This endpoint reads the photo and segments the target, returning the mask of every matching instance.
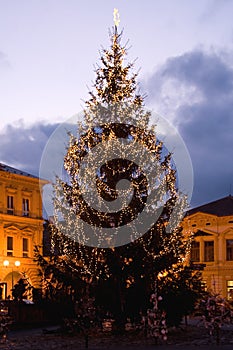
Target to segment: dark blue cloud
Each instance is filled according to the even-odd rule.
[[[42,154],[49,139],[53,132],[62,124],[56,123],[51,124],[42,122],[36,123],[30,126],[25,126],[22,120],[20,120],[14,125],[7,125],[0,134],[0,162],[4,163],[37,176],[39,176],[39,170]],[[64,139],[64,149],[68,144],[69,138],[68,131],[75,134],[77,130],[77,125],[63,122],[62,126],[65,134],[67,131],[67,139]]]
[[[6,127],[0,136],[0,161],[7,164],[28,172],[34,175],[38,175],[41,156],[44,148],[49,138],[49,137],[58,125],[59,124],[51,124],[37,123],[29,127],[25,127],[21,120],[16,126],[11,125],[7,125]]]
[[[156,101],[157,105],[166,105],[167,110],[173,110],[173,121],[178,127],[179,131],[185,142],[189,150],[192,159],[194,170],[194,192],[192,201],[192,205],[195,205],[213,200],[219,197],[228,195],[230,190],[231,184],[233,189],[233,81],[233,71],[229,64],[224,60],[222,54],[212,53],[207,53],[201,50],[197,50],[192,52],[186,53],[181,56],[168,59],[165,64],[156,71],[144,84],[147,89],[149,98]],[[164,87],[169,86],[168,82],[171,82],[176,88],[176,100],[174,104],[174,98],[169,101],[169,94],[173,93],[172,89],[164,93]],[[187,92],[187,99],[179,97],[179,87],[183,91],[192,89],[191,99]]]
[[[233,72],[231,68],[216,54],[207,54],[201,51],[193,51],[185,54],[179,57],[169,59],[162,72],[162,76],[166,79],[166,77],[172,77],[188,84],[194,85],[204,94],[206,98],[213,98],[215,97],[219,99],[232,92],[233,86]]]

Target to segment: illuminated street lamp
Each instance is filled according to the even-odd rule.
[[[12,278],[11,282],[12,286],[12,296],[13,298],[13,293],[14,281],[13,270],[13,266],[12,268],[12,272],[11,276]],[[6,268],[9,267],[10,263],[8,260],[4,260],[3,263],[3,264]],[[14,263],[15,267],[19,267],[21,263],[19,262],[21,261],[16,260]]]
[[[21,261],[15,261],[15,266],[18,267],[19,267],[21,263],[19,262]]]

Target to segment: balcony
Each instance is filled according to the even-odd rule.
[[[30,211],[17,210],[13,209],[5,208],[0,208],[0,214],[6,214],[11,216],[24,217],[36,219],[42,219],[42,216],[40,216],[37,214]]]

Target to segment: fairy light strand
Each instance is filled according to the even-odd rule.
[[[162,170],[155,181],[155,187],[160,194],[164,193],[163,189],[167,187],[167,201],[164,207],[163,214],[153,227],[144,237],[140,237],[133,244],[143,251],[148,258],[155,262],[167,256],[173,256],[171,260],[180,261],[186,257],[190,249],[190,244],[181,243],[180,236],[180,230],[176,229],[168,236],[165,231],[166,223],[174,207],[174,204],[179,196],[176,186],[176,175],[175,170],[171,164],[171,155],[163,156],[162,152],[163,146],[162,142],[156,139],[153,126],[149,126],[150,113],[144,110],[143,103],[144,99],[137,91],[137,86],[136,82],[137,74],[131,73],[132,63],[123,64],[123,59],[127,54],[127,49],[120,44],[122,34],[115,30],[111,35],[111,46],[109,50],[104,50],[101,59],[102,66],[96,68],[95,92],[90,92],[90,98],[86,103],[84,123],[79,123],[79,136],[70,135],[70,141],[64,161],[64,167],[70,177],[70,184],[58,179],[54,187],[55,193],[54,205],[55,209],[55,226],[53,233],[53,249],[59,241],[60,248],[66,257],[67,261],[76,260],[83,274],[94,276],[98,279],[102,276],[109,277],[111,273],[107,257],[111,250],[113,255],[116,249],[92,248],[73,241],[72,236],[66,236],[64,232],[72,232],[79,235],[79,242],[85,242],[86,233],[79,220],[74,222],[73,215],[81,216],[85,213],[88,220],[95,225],[96,221],[103,222],[107,217],[103,212],[99,213],[93,218],[91,213],[87,211],[87,207],[79,185],[79,167],[81,163],[83,154],[87,152],[94,146],[101,142],[117,139],[116,131],[112,128],[111,113],[116,114],[119,124],[130,125],[137,125],[128,135],[135,143],[141,143],[156,160],[160,162]],[[107,182],[107,174],[111,173],[115,175],[130,171],[130,165],[120,169],[111,165],[107,164],[103,172],[98,174],[99,191],[110,197],[115,194]],[[134,214],[133,210],[125,205],[118,219],[123,222],[125,214],[132,218]],[[144,185],[142,180],[132,182],[136,192]],[[125,258],[131,248],[130,244],[123,249],[122,261],[128,262]],[[181,213],[186,205],[186,201],[181,201],[179,209]],[[92,174],[86,173],[82,181],[84,186],[87,178]],[[102,125],[102,129],[96,130],[93,126],[97,124]],[[136,180],[141,178],[136,170],[134,175]],[[154,203],[154,210],[158,209],[159,203]],[[65,226],[59,217],[65,217]],[[138,236],[134,229],[132,239]],[[143,195],[138,199],[143,205]],[[107,238],[99,236],[100,242]],[[109,149],[106,145],[106,155]],[[116,17],[117,24],[120,19]],[[153,215],[153,210],[148,214]],[[124,133],[124,129],[119,131]]]

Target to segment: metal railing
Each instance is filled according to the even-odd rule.
[[[8,214],[6,215],[16,216],[25,217],[37,219],[42,219],[42,216],[37,214],[30,211],[17,210],[13,209],[5,208],[0,208],[0,214]]]

